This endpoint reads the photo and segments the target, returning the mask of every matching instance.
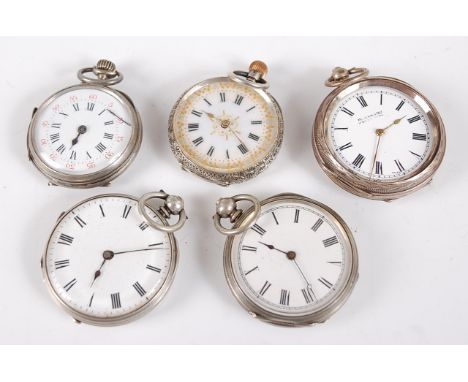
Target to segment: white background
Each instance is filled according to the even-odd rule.
[[[465,151],[468,140],[465,66],[468,59],[468,39],[456,38],[82,38],[1,39],[0,84],[0,227],[1,243],[0,290],[0,343],[129,344],[215,344],[284,344],[385,344],[468,343],[468,231],[467,212],[468,174]],[[222,257],[224,239],[211,225],[217,197],[249,192],[262,199],[286,191],[300,193],[328,204],[343,217],[354,233],[360,256],[360,278],[352,296],[340,311],[324,325],[296,329],[275,327],[251,318],[234,300],[224,279]],[[146,316],[126,326],[107,328],[77,325],[54,304],[41,280],[39,260],[50,232],[60,212],[81,200],[99,193],[118,192],[138,195],[161,188],[183,196],[190,219],[182,231],[177,233],[181,255],[175,282],[163,302]],[[320,170],[313,156],[310,140],[313,121],[320,102],[330,90],[322,85],[333,67],[367,66],[374,75],[393,76],[409,82],[426,95],[438,108],[446,125],[448,140],[446,157],[432,184],[419,192],[392,203],[377,202],[358,198],[338,188]],[[169,148],[167,138],[167,119],[173,104],[181,93],[195,82],[244,68],[255,58],[269,63],[271,92],[282,106],[285,119],[285,138],[279,156],[267,171],[252,181],[226,189],[206,182],[181,171]],[[77,82],[75,74],[79,68],[90,66],[103,57],[113,60],[126,77],[117,87],[132,97],[142,116],[144,131],[142,147],[134,163],[107,189],[75,190],[47,186],[47,181],[27,160],[26,135],[32,109],[57,90]]]

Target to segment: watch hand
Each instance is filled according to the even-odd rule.
[[[269,249],[278,251],[287,255],[288,255],[288,252],[281,250],[273,246],[274,245],[264,243],[259,241],[259,243],[269,248]]]
[[[87,127],[83,125],[80,125],[78,128],[78,133],[76,137],[72,139],[72,143],[71,148],[78,143],[78,142],[80,135],[81,135],[87,132]]]
[[[113,115],[118,119],[129,126],[131,126],[131,124],[126,121],[111,110],[110,109],[106,109],[107,111]]]
[[[309,282],[304,273],[297,262],[295,258],[292,259],[299,272],[306,283],[307,285],[307,289],[313,299],[313,300],[317,300],[316,296],[312,288],[312,284]]]
[[[236,137],[241,144],[247,148],[247,146],[241,139],[235,131],[229,126],[228,127],[229,131]]]
[[[100,266],[96,272],[94,274],[94,278],[92,282],[90,287],[92,287],[97,278],[101,276],[102,272],[101,271],[103,267],[107,260],[111,260],[113,258],[114,254],[114,252],[109,250],[107,250],[103,252],[103,260]]]
[[[114,255],[126,253],[136,252],[147,251],[155,250],[168,249],[166,248],[143,248],[145,249],[140,249],[124,251],[114,252]]]
[[[377,135],[382,135],[384,134],[386,130],[395,125],[399,124],[407,115],[404,116],[398,119],[396,119],[390,124],[389,125],[382,129],[376,129],[376,131],[375,131]]]
[[[380,143],[381,138],[383,134],[383,133],[378,135],[378,139],[376,148],[375,153],[373,158],[372,167],[369,178],[372,178],[374,169],[376,162],[378,151]]]

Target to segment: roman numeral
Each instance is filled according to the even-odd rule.
[[[61,112],[58,113],[62,115],[64,115],[62,116],[68,117],[68,114]]]
[[[83,228],[86,224],[86,223],[81,217],[77,215],[77,216],[74,217],[74,219],[81,228]]]
[[[207,155],[211,157],[213,154],[215,149],[214,146],[211,146],[208,151],[207,154]]]
[[[353,116],[354,114],[354,113],[345,107],[342,107],[341,110],[342,111],[350,116]]]
[[[94,297],[94,292],[91,297],[89,302],[88,307],[91,307]]]
[[[320,217],[314,224],[311,228],[314,232],[318,232],[317,231],[323,223],[323,221]]]
[[[65,145],[63,144],[61,144],[56,150],[58,153],[63,154],[63,153],[65,150]]]
[[[76,278],[75,278],[70,281],[63,287],[67,293],[74,285],[75,285],[77,281]]]
[[[71,153],[70,158],[70,160],[76,160],[76,151],[73,150]]]
[[[137,282],[133,284],[133,286],[137,292],[141,297],[145,295],[146,294],[146,290],[138,283],[140,282]]]
[[[277,218],[274,212],[271,212],[274,219],[277,225],[279,225],[278,219]]]
[[[342,151],[353,146],[354,145],[350,142],[347,143],[339,147],[339,150]]]
[[[92,159],[92,157],[87,150],[86,153],[89,159]]]
[[[146,267],[146,269],[148,269],[155,272],[160,273],[161,271],[161,269],[154,266],[148,264]]]
[[[382,175],[383,173],[383,169],[382,162],[378,161],[376,161],[375,166],[375,173],[378,175]]]
[[[126,205],[125,204],[124,209],[122,216],[123,218],[127,219],[131,209],[132,209],[132,206]]]
[[[243,274],[246,276],[250,273],[254,271],[255,270],[259,269],[258,266],[255,266],[255,267],[251,269],[245,273]]]
[[[221,102],[225,102],[226,99],[225,94],[226,93],[222,92],[218,94],[220,95],[220,100]]]
[[[51,143],[53,144],[59,141],[60,139],[60,133],[53,133],[55,134],[51,134],[50,137]]]
[[[240,105],[241,105],[242,102],[244,98],[243,96],[237,95],[235,100],[235,104]]]
[[[204,101],[210,106],[213,105],[205,98],[204,97]]]
[[[227,148],[226,150],[226,158],[229,159],[230,159],[229,152]]]
[[[357,99],[361,105],[363,107],[367,107],[368,105],[363,96],[358,96]]]
[[[105,218],[105,215],[102,205],[99,205],[100,210],[103,218],[104,216]]]
[[[329,247],[338,243],[338,240],[336,236],[335,236],[328,238],[324,240],[323,239],[323,243],[324,247]]]
[[[112,140],[114,135],[109,133],[104,133],[104,139],[107,139]]]
[[[188,126],[188,131],[191,132],[195,131],[199,129],[199,124],[197,123],[189,123]]]
[[[409,151],[410,153],[421,159],[422,157],[422,156],[410,150]]]
[[[200,137],[196,138],[196,139],[192,141],[195,146],[197,146],[201,144],[204,140],[203,137]]]
[[[250,107],[250,108],[245,111],[248,112],[254,109],[256,106],[254,106]]]
[[[143,231],[148,228],[149,225],[147,223],[143,222],[139,224],[139,228]]]
[[[248,148],[243,144],[241,144],[237,146],[238,148],[241,152],[241,153],[245,155],[248,151]]]
[[[397,112],[398,111],[402,108],[405,103],[404,101],[401,101],[396,108]]]
[[[365,160],[365,158],[362,154],[358,154],[358,156],[354,159],[355,160],[351,163],[357,167],[361,168],[361,167]]]
[[[254,120],[256,121],[251,121],[251,124],[254,125],[258,125],[262,124],[262,121],[260,120]]]
[[[122,308],[121,307],[120,293],[116,292],[118,293],[115,293],[111,294],[111,299],[112,309]]]
[[[64,260],[55,261],[55,268],[56,270],[64,268],[69,266],[70,264],[70,260],[68,259]]]
[[[259,294],[263,296],[265,294],[272,284],[268,281],[265,281],[264,285],[262,287],[259,292]]]
[[[383,95],[381,92],[380,97],[380,105],[384,104],[383,103]]]
[[[262,228],[262,227],[257,224],[255,224],[250,228],[253,230],[259,234],[259,235],[263,236],[266,232],[266,230]]]
[[[407,119],[409,123],[413,123],[418,121],[422,119],[421,118],[418,114],[417,116],[412,117],[408,119]]]
[[[257,247],[250,246],[246,245],[243,245],[242,248],[242,250],[247,251],[255,252],[257,251]]]
[[[94,109],[95,104],[93,103],[88,102],[87,105],[87,110],[89,111],[93,111]]]
[[[97,150],[101,153],[104,152],[105,148],[106,150],[106,146],[100,142],[99,144],[95,146],[96,150]]]
[[[74,106],[73,107],[75,111],[79,111],[79,105],[80,104],[76,103],[72,105]]]
[[[332,129],[337,130],[348,130],[348,128],[341,128],[335,127]]]
[[[59,236],[58,244],[68,245],[68,246],[72,244],[74,239],[74,238],[70,236],[63,233]]]
[[[108,109],[104,109],[97,115],[100,116]]]
[[[427,136],[426,134],[414,133],[412,135],[413,140],[418,140],[425,141],[427,140]]]
[[[300,210],[298,209],[295,210],[294,223],[298,223],[299,219]]]
[[[329,281],[322,277],[317,280],[320,282],[328,288],[329,288],[329,289],[333,287],[333,284],[329,282]]]
[[[313,297],[308,287],[306,290],[304,287],[302,290],[301,288],[302,293],[307,304],[308,304],[314,301],[313,298]]]
[[[111,125],[115,123],[113,122],[115,121],[112,120],[104,122],[104,125]]]
[[[280,297],[280,303],[281,305],[285,305],[289,306],[289,302],[290,292],[286,290],[282,289],[281,288]]]
[[[199,117],[203,116],[202,115],[202,112],[196,111],[197,110],[192,110],[192,111],[191,113],[196,116]]]
[[[334,265],[342,267],[341,266],[342,262],[340,261],[328,261],[328,263]]]
[[[61,128],[61,123],[52,123],[51,126],[53,128]]]
[[[405,169],[404,167],[399,160],[394,160],[394,161],[400,172],[404,171]]]
[[[261,138],[260,137],[252,133],[249,133],[248,138],[253,139],[251,140],[257,141]]]

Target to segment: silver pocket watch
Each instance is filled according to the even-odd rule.
[[[62,89],[44,101],[38,108],[34,109],[33,115],[28,131],[27,144],[30,161],[49,179],[50,184],[69,187],[86,188],[106,185],[124,171],[134,159],[140,147],[142,136],[142,127],[139,115],[131,99],[125,93],[109,87],[122,81],[123,75],[118,71],[113,63],[107,60],[99,60],[94,67],[84,68],[78,71],[79,84]]]
[[[251,315],[273,324],[292,326],[306,325],[324,322],[340,308],[349,297],[358,278],[358,253],[351,231],[337,213],[324,205],[301,195],[287,193],[274,196],[259,202],[254,196],[244,194],[221,199],[217,202],[214,223],[217,230],[227,236],[224,249],[224,269],[227,282],[235,298]],[[237,204],[242,201],[250,202],[252,206],[246,211],[241,210]],[[221,223],[221,219],[229,219],[233,226],[228,229]]]
[[[223,186],[248,180],[260,174],[275,158],[283,140],[283,119],[281,109],[276,100],[265,90],[270,86],[264,78],[268,70],[266,64],[260,61],[255,61],[250,64],[248,71],[234,71],[229,76],[213,78],[198,83],[182,94],[173,108],[169,120],[169,140],[172,151],[184,170],[189,171],[207,180]]]
[[[178,250],[174,232],[181,228],[186,220],[183,199],[161,191],[145,194],[139,199],[132,196],[119,194],[105,194],[86,199],[61,214],[49,238],[41,263],[44,281],[55,301],[78,322],[104,326],[116,325],[128,322],[155,307],[164,297],[173,281],[178,259]],[[160,200],[160,208],[150,205],[152,199]],[[173,215],[178,216],[178,221],[171,225],[169,221]]]

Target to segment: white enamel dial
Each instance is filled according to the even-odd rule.
[[[83,202],[62,217],[52,233],[46,251],[44,265],[48,282],[59,300],[71,310],[87,317],[102,319],[115,319],[138,311],[148,304],[155,298],[170,275],[170,270],[175,260],[173,244],[168,234],[154,229],[145,222],[138,210],[138,202],[131,198],[118,195],[103,195]],[[156,222],[161,221],[151,210],[146,209]]]
[[[305,315],[317,312],[332,301],[346,286],[351,267],[351,247],[343,232],[329,212],[311,203],[285,200],[269,203],[263,206],[259,217],[253,226],[234,240],[231,258],[235,277],[239,286],[252,302],[266,311],[285,316]]]
[[[394,180],[404,177],[414,172],[427,159],[432,143],[432,126],[427,114],[429,110],[425,102],[418,103],[413,99],[402,92],[393,88],[384,86],[367,86],[351,92],[338,102],[331,111],[328,129],[330,145],[336,153],[336,157],[345,167],[361,176],[371,179]]]
[[[70,175],[82,175],[93,174],[110,166],[115,163],[126,149],[132,137],[133,127],[137,122],[133,120],[131,107],[119,100],[111,89],[80,85],[68,89],[44,104],[37,112],[32,134],[32,140],[36,150],[42,161],[50,168],[60,173]]]
[[[279,133],[279,118],[276,110],[271,100],[265,93],[250,86],[232,81],[226,78],[219,78],[196,86],[184,96],[175,110],[173,124],[175,138],[186,156],[191,160],[204,168],[214,172],[227,173],[238,172],[254,166],[268,155],[276,145]]]

